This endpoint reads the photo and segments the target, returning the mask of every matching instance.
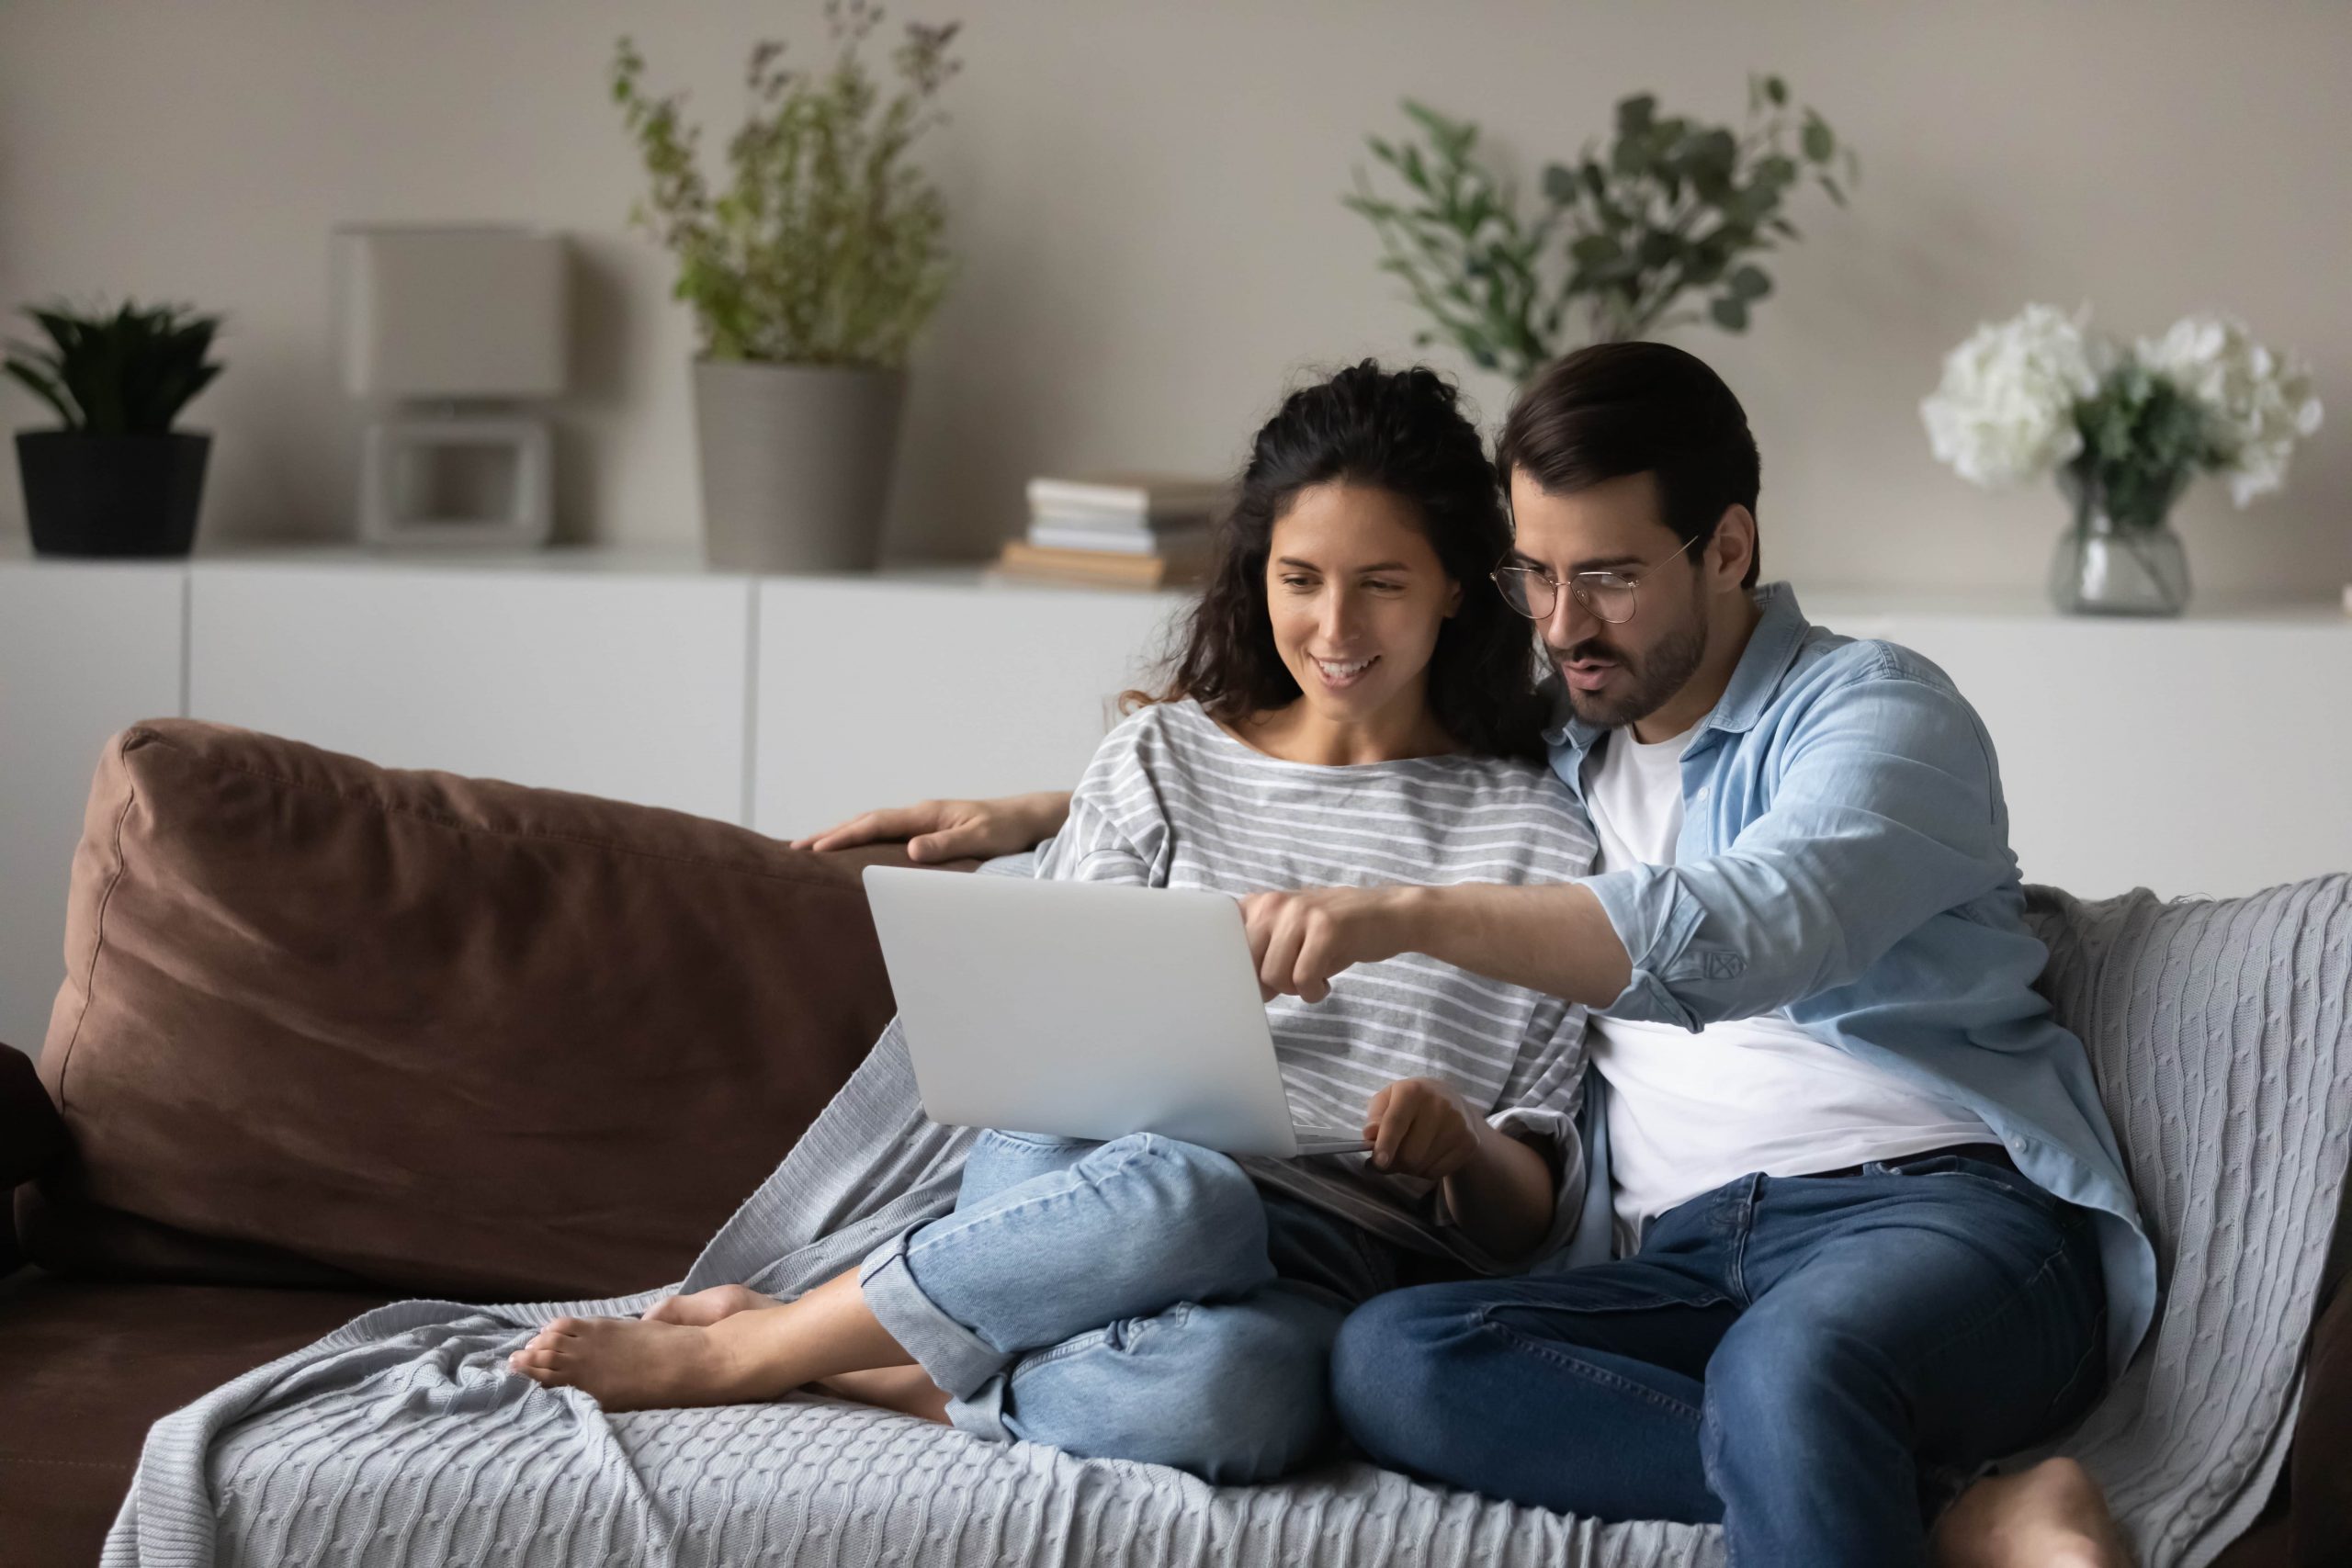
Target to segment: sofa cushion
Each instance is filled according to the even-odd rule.
[[[147,1427],[153,1420],[243,1371],[299,1348],[382,1302],[381,1296],[311,1292],[88,1283],[29,1271],[0,1283],[0,1560],[14,1568],[79,1568],[94,1562],[131,1478]]]
[[[857,871],[884,854],[814,856],[741,829],[664,810],[434,773],[401,772],[224,726],[165,719],[136,726],[108,743],[95,782],[71,878],[66,938],[69,977],[58,998],[40,1070],[74,1139],[78,1158],[40,1190],[51,1211],[31,1235],[33,1258],[68,1269],[137,1269],[74,1214],[109,1210],[182,1233],[291,1254],[393,1291],[472,1299],[564,1299],[654,1287],[678,1278],[704,1239],[781,1157],[867,1049],[892,1009]],[[233,1248],[216,1259],[223,1279],[248,1276]]]

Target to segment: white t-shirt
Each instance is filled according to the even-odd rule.
[[[1997,1141],[1983,1120],[1957,1102],[1914,1089],[1805,1032],[1781,1013],[1708,1024],[1694,1033],[1676,1024],[1614,1020],[1594,1013],[1588,1022],[1588,1060],[1609,1085],[1608,1128],[1618,1252],[1633,1253],[1648,1222],[1689,1200],[1751,1172],[1785,1177],[1829,1170],[1957,1144]],[[1643,745],[1627,727],[1611,732],[1587,755],[1583,776],[1587,805],[1600,844],[1598,872],[1674,862],[1684,813],[1679,764],[1698,726],[1673,739]]]

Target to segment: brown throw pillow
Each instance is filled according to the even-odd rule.
[[[218,1240],[225,1277],[277,1252],[393,1290],[476,1299],[571,1298],[650,1288],[679,1278],[701,1243],[775,1165],[867,1050],[892,1009],[857,871],[883,854],[814,856],[734,827],[660,809],[431,773],[402,772],[222,726],[175,720],[140,724],[111,741],[97,773],[72,877],[64,985],[40,1066],[79,1156],[43,1188],[33,1256],[69,1269],[135,1269],[161,1234]],[[106,1237],[147,1238],[117,1259]],[[184,1247],[169,1272],[189,1277]]]

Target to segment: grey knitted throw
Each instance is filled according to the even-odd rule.
[[[1280,1485],[1220,1489],[1164,1469],[994,1444],[909,1418],[825,1399],[608,1416],[578,1391],[544,1389],[504,1370],[504,1356],[552,1314],[640,1312],[659,1292],[609,1301],[477,1306],[424,1300],[382,1307],[156,1423],[102,1561],[118,1568],[284,1563],[554,1565],[1014,1563],[1493,1564],[1701,1568],[1724,1560],[1714,1529],[1655,1523],[1599,1524],[1424,1486],[1361,1463],[1335,1463]],[[2352,1134],[2352,879],[2334,875],[2233,901],[2162,904],[2143,893],[2089,906],[2035,888],[2030,914],[2052,953],[2043,984],[2061,1016],[2086,1039],[2158,1249],[2167,1290],[2152,1343],[2082,1427],[2058,1443],[2100,1478],[2147,1568],[2201,1567],[2252,1518],[2278,1473],[2298,1393],[2297,1361]],[[893,1229],[948,1209],[966,1137],[921,1118],[901,1044],[892,1032],[778,1169],[709,1244],[685,1285],[739,1280],[790,1295],[846,1267]]]

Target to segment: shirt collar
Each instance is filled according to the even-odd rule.
[[[1781,581],[1749,591],[1760,614],[1722,697],[1698,728],[1744,734],[1758,721],[1810,629],[1791,584]],[[1574,716],[1565,684],[1555,675],[1549,682],[1554,703],[1554,725],[1544,732],[1546,740],[1581,758],[1606,730]]]

